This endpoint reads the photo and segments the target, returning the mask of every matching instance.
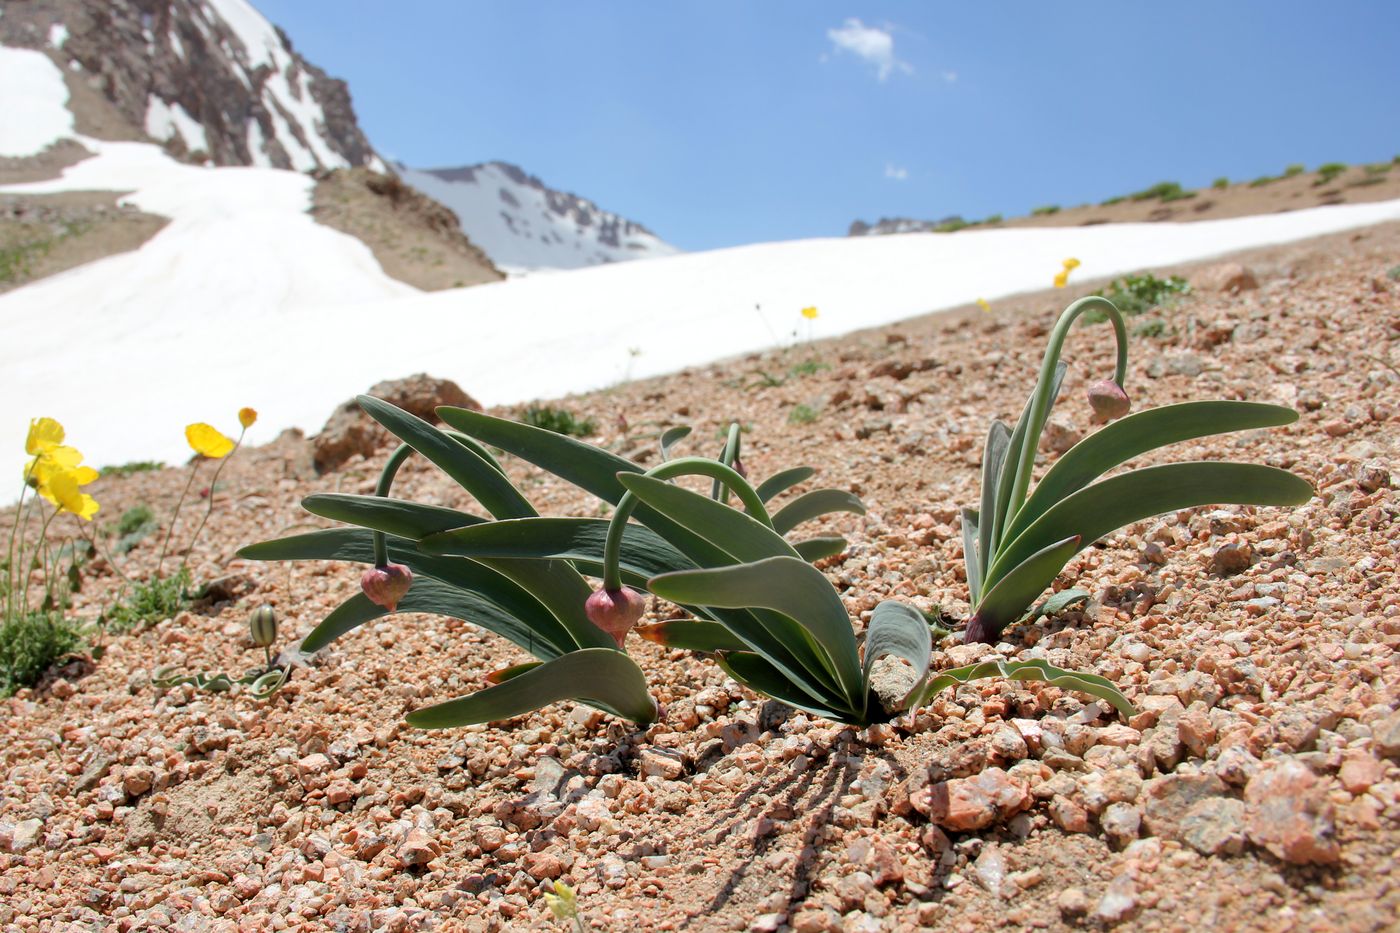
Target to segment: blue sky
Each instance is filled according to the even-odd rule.
[[[893,3],[765,2],[494,2],[419,0],[392,5],[366,0],[253,0],[309,59],[349,83],[361,123],[379,151],[415,167],[453,166],[499,158],[638,221],[688,251],[769,240],[842,235],[854,218],[1015,215],[1041,204],[1094,202],[1168,179],[1199,187],[1222,175],[1245,180],[1298,163],[1381,161],[1400,152],[1400,4],[1343,2],[1325,6],[1288,0],[1160,3],[1106,2]]]

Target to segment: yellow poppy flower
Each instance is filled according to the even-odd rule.
[[[1068,271],[1061,271],[1054,276],[1054,288],[1062,288],[1067,285],[1068,275]]]
[[[93,497],[80,491],[79,486],[96,478],[96,471],[89,468],[72,470],[51,464],[41,466],[42,481],[38,492],[61,510],[70,512],[85,520],[90,520],[99,509],[99,505]]]
[[[187,426],[185,432],[188,443],[195,452],[212,459],[220,459],[228,455],[235,448],[235,442],[211,426],[205,423],[195,423]]]
[[[1076,268],[1082,263],[1076,258],[1068,258],[1063,261],[1064,269],[1068,271]]]
[[[238,417],[241,426],[245,429],[249,428],[256,422],[258,415],[257,411],[250,407],[244,407],[239,410]]]
[[[815,320],[819,316],[817,308],[814,306],[808,306],[801,309],[801,315],[808,320]]]
[[[54,419],[48,418],[37,418],[31,420],[26,441],[26,452],[32,456],[36,456],[62,444],[65,436],[65,431],[62,425]]]
[[[991,312],[991,304],[984,298],[978,298],[976,302],[979,307],[985,312]]]

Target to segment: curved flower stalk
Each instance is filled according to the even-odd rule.
[[[183,555],[178,575],[186,570],[191,552],[213,511],[218,478],[229,459],[241,445],[247,431],[257,420],[257,411],[246,406],[238,411],[240,430],[237,439],[229,438],[207,423],[195,423],[185,426],[186,441],[198,457],[191,469],[191,474],[177,501],[157,563],[156,573],[159,577],[181,509],[198,473],[198,468],[204,459],[217,460],[218,464],[209,485],[208,505]]]
[[[538,660],[490,674],[487,689],[410,714],[408,722],[429,729],[505,719],[559,700],[574,699],[642,724],[658,715],[641,672],[614,636],[590,618],[589,601],[595,592],[583,574],[606,579],[604,589],[644,588],[651,576],[733,559],[705,536],[684,528],[644,504],[628,507],[632,519],[618,522],[610,573],[606,571],[610,521],[600,519],[543,517],[511,482],[485,444],[522,457],[616,506],[628,495],[627,479],[644,476],[643,467],[582,441],[542,429],[461,409],[443,408],[437,412],[449,428],[443,430],[382,401],[361,396],[361,407],[404,443],[388,460],[374,496],[314,495],[302,503],[312,513],[354,525],[244,547],[239,555],[258,560],[343,559],[372,565],[371,570],[401,565],[412,577],[392,611],[431,613],[463,619],[507,638]],[[813,475],[808,467],[783,471],[755,487],[723,462],[703,458],[669,459],[689,429],[676,427],[662,433],[663,471],[705,470],[763,514],[768,526],[786,531],[834,509],[864,511],[854,496],[825,489],[797,496],[769,516],[768,503]],[[466,490],[490,517],[390,497],[395,471],[414,452],[424,455]],[[303,641],[303,651],[316,651],[364,623],[387,615],[392,610],[365,588],[335,610]],[[799,542],[792,548],[812,560],[844,550],[844,539],[825,537]],[[731,431],[722,459],[739,460],[738,431]],[[722,514],[741,515],[735,508],[696,493]],[[735,615],[715,610],[704,619]],[[634,601],[628,600],[627,615],[635,613]]]
[[[224,672],[183,674],[170,667],[159,667],[152,675],[152,684],[158,688],[167,689],[190,683],[197,689],[212,692],[227,692],[235,684],[248,685],[254,699],[267,699],[277,692],[290,678],[291,664],[276,664],[270,648],[276,641],[278,626],[276,614],[272,607],[264,606],[253,611],[248,619],[249,633],[253,644],[264,649],[266,663],[264,667],[250,670],[237,679]]]
[[[1074,554],[1111,532],[1138,520],[1183,508],[1214,504],[1297,505],[1313,496],[1312,485],[1291,473],[1270,467],[1230,462],[1189,462],[1142,468],[1101,480],[1105,473],[1143,454],[1177,442],[1229,432],[1290,424],[1298,419],[1295,411],[1274,405],[1229,401],[1192,402],[1129,414],[1130,402],[1124,386],[1128,359],[1126,330],[1119,310],[1107,299],[1092,295],[1070,304],[1051,333],[1037,384],[1014,431],[998,420],[992,424],[983,454],[981,508],[962,510],[965,562],[974,611],[965,633],[966,641],[994,643],[1006,627],[1024,617],[1037,596],[1049,586]],[[1106,314],[1114,329],[1118,352],[1113,378],[1090,384],[1088,400],[1096,420],[1119,419],[1082,440],[1058,459],[1028,496],[1038,441],[1057,397],[1066,369],[1059,356],[1073,321],[1087,310]]]

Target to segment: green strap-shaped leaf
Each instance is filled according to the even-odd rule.
[[[1154,408],[1131,414],[1104,427],[1077,443],[1051,466],[1013,520],[1006,540],[1012,540],[1056,502],[1077,491],[1112,469],[1145,453],[1181,441],[1244,430],[1281,426],[1295,422],[1299,415],[1292,409],[1276,405],[1235,401],[1199,401]]]
[[[862,672],[864,680],[868,686],[872,669],[876,661],[887,656],[902,658],[911,665],[918,679],[905,697],[901,708],[907,708],[908,699],[917,693],[927,679],[931,655],[931,638],[928,622],[920,612],[907,604],[887,599],[878,604],[873,612],[866,634]]]
[[[627,490],[617,479],[618,473],[642,473],[642,468],[631,462],[587,443],[544,429],[490,416],[470,410],[443,406],[437,409],[438,416],[450,426],[521,458],[616,506]],[[670,541],[700,566],[723,562],[723,553],[698,536],[648,508],[642,507],[635,511],[633,517]]]
[[[799,558],[783,556],[727,567],[666,574],[651,580],[650,588],[658,595],[678,603],[733,608],[759,607],[783,614],[798,622],[817,642],[827,670],[834,675],[846,700],[857,710],[864,708],[865,694],[853,631],[844,607],[835,589],[822,573]]]
[[[412,447],[440,468],[481,503],[492,516],[499,518],[518,518],[537,514],[529,502],[492,463],[485,460],[473,450],[422,419],[381,400],[362,395],[357,398],[362,409],[402,441]]]
[[[1136,714],[1136,710],[1128,699],[1110,680],[1091,673],[1069,671],[1052,666],[1042,658],[1025,661],[990,660],[940,672],[932,678],[922,692],[918,705],[925,705],[942,690],[977,679],[1000,677],[1020,681],[1040,680],[1064,688],[1088,694],[1109,703],[1127,719]]]
[[[798,497],[779,510],[773,517],[774,530],[780,534],[785,534],[803,522],[831,513],[841,511],[862,515],[866,514],[866,508],[859,498],[849,491],[834,489],[821,489],[808,492]]]
[[[396,613],[425,613],[459,619],[503,636],[537,657],[548,659],[562,654],[560,647],[545,637],[541,630],[551,632],[555,625],[539,626],[540,616],[548,616],[543,607],[539,607],[534,627],[479,595],[424,575],[415,578],[410,589],[400,601]],[[388,611],[372,602],[362,593],[357,593],[329,614],[302,642],[302,650],[309,653],[320,650],[348,632],[370,621],[390,615]]]
[[[676,445],[691,433],[692,427],[684,425],[670,427],[661,433],[659,441],[661,450],[662,461],[671,460],[671,452]]]
[[[1054,616],[1064,611],[1072,605],[1092,599],[1092,594],[1087,590],[1076,588],[1070,588],[1054,594],[1047,598],[1030,613],[1028,617],[1049,616]]]
[[[834,703],[829,706],[813,702],[812,698],[794,688],[792,683],[779,671],[757,654],[745,652],[725,652],[717,655],[716,661],[731,678],[758,693],[800,710],[838,722],[864,726],[864,709],[856,711]]]
[[[690,619],[678,619],[640,626],[634,630],[641,638],[666,647],[710,653],[721,651],[748,651],[749,646],[737,638],[724,626],[716,622]]]
[[[1037,552],[1015,567],[990,588],[975,608],[975,613],[985,627],[999,634],[1005,627],[1022,618],[1035,599],[1050,585],[1071,557],[1079,550],[1080,540],[1077,535],[1052,544]]]
[[[994,518],[996,514],[1002,473],[1011,439],[1011,432],[1001,420],[995,420],[992,424],[984,447],[981,482],[981,500],[979,514]],[[979,527],[977,556],[982,557],[993,553],[996,523],[992,520]],[[974,589],[980,590],[981,580],[977,579]],[[985,566],[985,562],[978,560],[978,567]],[[969,573],[969,584],[974,578]]]
[[[541,662],[525,662],[493,671],[485,677],[487,682],[493,685],[503,683],[540,666]]]
[[[1200,461],[1162,465],[1139,469],[1103,480],[1080,490],[1055,504],[1016,538],[1001,549],[986,576],[989,587],[1031,555],[1053,543],[1078,535],[1081,548],[1132,522],[1178,509],[1215,504],[1264,505],[1297,505],[1306,502],[1314,493],[1312,486],[1302,478],[1283,470],[1254,464]]]
[[[478,594],[522,621],[558,654],[578,645],[575,638],[548,607],[526,587],[483,563],[462,558],[433,556],[421,553],[411,541],[390,536],[386,542],[391,561],[406,565],[417,575],[426,575],[468,592]],[[249,545],[237,551],[241,558],[256,560],[329,560],[372,564],[374,560],[372,532],[357,528],[337,528]]]
[[[302,507],[312,514],[405,538],[415,539],[446,530],[486,522],[483,518],[456,510],[409,501],[379,496],[335,494],[315,494],[302,499]]]
[[[810,563],[826,558],[835,556],[844,552],[847,546],[847,541],[844,537],[836,536],[822,536],[795,542],[792,546],[799,556]]]
[[[656,706],[648,692],[644,674],[627,654],[613,649],[591,648],[572,652],[541,664],[501,683],[468,696],[414,711],[405,718],[409,725],[426,729],[449,728],[510,719],[566,698],[595,705],[633,723],[648,724],[656,719]]]
[[[573,561],[587,572],[600,575],[609,522],[601,519],[541,517],[490,522],[428,535],[418,545],[425,553],[477,557],[542,558],[551,557]],[[643,578],[677,570],[692,569],[697,565],[653,531],[640,525],[629,523],[623,529],[620,562],[623,569]]]
[[[756,488],[759,497],[766,503],[786,491],[810,478],[816,471],[810,466],[800,466],[781,471],[765,480]]]
[[[979,511],[968,508],[961,508],[961,515],[965,570],[973,604],[980,600],[982,569],[979,552]]]
[[[751,561],[773,556],[795,556],[796,552],[777,532],[749,515],[702,495],[653,477],[636,474],[620,474],[619,479],[641,502],[732,556],[735,561]]]
[[[989,588],[993,583],[987,577],[995,554],[1000,550],[1011,515],[1020,508],[1020,503],[1010,503],[1018,466],[1025,444],[1030,443],[1033,449],[1038,446],[1045,421],[1031,429],[1028,424],[1034,399],[1034,388],[1026,403],[1009,440],[1005,456],[1006,466],[1001,470],[997,485],[996,509],[994,513],[982,509],[981,522],[993,521],[990,546],[983,549],[981,556],[983,571],[983,590]],[[1067,369],[1067,364],[1060,360],[1056,366],[1045,414],[1047,421],[1057,401]]]

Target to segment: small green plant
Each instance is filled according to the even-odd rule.
[[[1386,274],[1392,281],[1400,281],[1400,265],[1391,267]]]
[[[561,408],[539,405],[530,405],[520,412],[519,419],[522,423],[571,437],[588,437],[597,433],[597,422],[589,417],[579,418],[569,411]]]
[[[1265,175],[1266,176],[1260,176],[1249,182],[1249,187],[1254,188],[1265,186],[1278,180],[1277,177]]]
[[[846,545],[841,537],[823,536],[788,543],[781,537],[806,522],[833,511],[865,512],[862,503],[848,492],[819,489],[795,496],[770,515],[768,504],[814,475],[810,467],[779,471],[754,488],[743,476],[739,424],[730,425],[720,458],[672,457],[691,429],[675,426],[660,435],[662,463],[649,470],[594,446],[546,429],[452,407],[436,411],[448,428],[443,430],[380,400],[362,396],[360,407],[404,443],[386,462],[374,496],[318,494],[302,501],[308,512],[353,525],[244,547],[239,555],[254,560],[346,560],[369,564],[358,592],[328,615],[302,643],[302,651],[315,652],[360,625],[394,612],[426,612],[464,619],[505,637],[538,659],[491,674],[488,689],[410,713],[409,724],[432,729],[506,719],[566,698],[580,701],[634,722],[651,723],[657,714],[642,673],[622,645],[639,616],[643,598],[634,591],[658,574],[741,560],[748,551],[743,541],[728,540],[734,521],[757,521],[806,562],[840,553]],[[544,517],[514,485],[486,445],[508,451],[615,506],[613,519]],[[397,470],[416,450],[469,492],[492,518],[389,497]],[[654,484],[711,503],[714,527],[689,529],[633,493],[635,484]],[[783,650],[766,616],[709,607],[691,607],[701,621],[731,625],[755,641]],[[710,496],[691,493],[667,481],[693,475],[710,480]],[[581,574],[603,578],[596,591]],[[744,512],[727,504],[737,494]]]
[[[1216,190],[1226,190],[1230,185],[1230,181],[1228,177],[1222,176],[1215,179],[1212,184],[1212,188]]]
[[[1329,162],[1318,167],[1317,172],[1318,177],[1315,183],[1316,186],[1322,186],[1330,183],[1339,175],[1345,172],[1348,167],[1346,163],[1336,162]]]
[[[1032,216],[1047,216],[1056,214],[1061,210],[1060,206],[1051,204],[1037,207],[1031,211]]]
[[[1126,196],[1113,196],[1099,203],[1102,206],[1111,206],[1122,203],[1126,200]]]
[[[1303,164],[1290,164],[1284,169],[1283,178],[1291,178],[1302,174],[1307,170]]]
[[[289,679],[292,668],[290,663],[283,664],[273,657],[271,646],[276,642],[278,627],[275,611],[271,607],[263,606],[253,611],[248,619],[249,634],[254,646],[264,648],[265,665],[251,669],[237,679],[223,672],[212,674],[200,673],[189,675],[180,673],[169,667],[158,668],[152,675],[152,684],[158,688],[167,689],[190,683],[197,689],[212,692],[227,692],[235,684],[247,685],[255,699],[266,699],[276,693]]]
[[[166,578],[157,577],[131,583],[123,597],[105,612],[106,624],[109,630],[120,633],[151,626],[170,618],[189,607],[191,600],[188,592],[191,580],[188,567],[181,567],[173,576]]]
[[[951,233],[972,226],[969,222],[961,218],[955,218],[937,225],[932,232],[941,233]]]
[[[788,415],[788,423],[797,425],[804,424],[809,424],[815,422],[819,416],[819,412],[815,409],[805,404],[800,403],[793,406]]]
[[[569,921],[574,933],[588,933],[590,928],[586,925],[579,912],[576,893],[572,887],[560,880],[555,880],[552,884],[552,891],[544,894],[546,905],[556,920]]]
[[[1129,195],[1132,200],[1138,202],[1155,199],[1166,202],[1194,197],[1194,192],[1184,190],[1178,182],[1172,181],[1165,181]]]
[[[1214,504],[1301,505],[1313,496],[1312,485],[1291,473],[1271,467],[1231,462],[1187,462],[1140,468],[1100,481],[1107,471],[1169,444],[1211,435],[1290,424],[1298,419],[1296,411],[1278,406],[1234,401],[1195,402],[1166,406],[1129,415],[1130,402],[1124,388],[1128,363],[1126,327],[1118,309],[1104,297],[1089,296],[1069,305],[1052,331],[1038,380],[1014,430],[999,420],[992,424],[983,454],[981,507],[963,509],[964,557],[974,611],[965,632],[965,641],[995,643],[1005,628],[1025,617],[1036,597],[1049,587],[1074,555],[1108,533],[1136,521],[1174,510]],[[1103,313],[1113,324],[1118,349],[1114,378],[1089,385],[1089,400],[1096,420],[1114,422],[1085,438],[1060,457],[1030,493],[1035,452],[1067,369],[1060,359],[1061,348],[1076,317],[1093,309]]]
[[[1154,319],[1141,322],[1135,325],[1132,331],[1133,336],[1147,338],[1159,338],[1165,335],[1167,330],[1165,322],[1159,319]]]
[[[1156,308],[1169,307],[1173,302],[1190,293],[1189,281],[1179,276],[1169,276],[1164,279],[1149,273],[1138,275],[1128,275],[1112,281],[1106,289],[1095,294],[1108,300],[1118,311],[1126,316],[1136,316]],[[1082,319],[1085,324],[1097,324],[1107,320],[1107,315],[1098,307],[1087,309]]]
[[[148,505],[143,504],[127,509],[115,525],[110,527],[110,532],[117,536],[117,540],[112,546],[112,552],[119,554],[127,554],[140,542],[148,537],[158,529],[158,522],[154,512]]]
[[[127,463],[103,467],[99,472],[103,477],[116,476],[128,476],[144,472],[157,471],[166,468],[166,463],[159,461],[133,461]]]
[[[985,225],[992,225],[1001,224],[1004,218],[1002,214],[998,213],[989,216],[980,222]]]
[[[820,372],[830,369],[830,364],[817,359],[808,359],[799,362],[791,366],[788,371],[790,377],[803,377],[815,375]]]
[[[81,627],[74,621],[68,619],[60,609],[29,610],[6,617],[0,624],[0,698],[12,696],[17,690],[35,685],[46,670],[63,658],[81,649],[84,643]]]

